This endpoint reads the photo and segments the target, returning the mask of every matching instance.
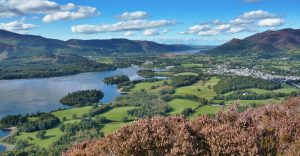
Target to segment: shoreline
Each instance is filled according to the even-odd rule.
[[[10,151],[14,149],[15,147],[15,145],[10,144],[3,142],[5,139],[13,135],[17,132],[17,127],[8,127],[10,128],[5,128],[0,130],[9,131],[9,135],[6,136],[2,138],[0,138],[0,145],[4,146],[5,147],[4,151]]]

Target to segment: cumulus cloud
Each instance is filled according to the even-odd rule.
[[[146,29],[143,33],[144,36],[153,36],[160,35],[160,33],[155,29]]]
[[[51,22],[59,20],[72,20],[76,19],[85,18],[93,16],[97,14],[99,15],[101,13],[97,12],[97,10],[96,8],[87,6],[78,6],[78,9],[75,11],[71,11],[55,12],[51,14],[46,15],[43,19],[44,22]]]
[[[111,32],[130,31],[141,30],[157,28],[167,26],[177,25],[177,22],[173,20],[154,20],[150,21],[146,20],[130,20],[128,21],[121,21],[114,24],[110,24],[92,25],[80,25],[74,26],[71,28],[72,32],[85,34],[102,33]]]
[[[38,27],[36,25],[25,23],[25,20],[22,20],[18,21],[14,21],[6,23],[0,23],[0,29],[7,30],[7,31],[11,31],[19,33],[27,33],[27,31],[33,28]]]
[[[219,20],[215,20],[211,22],[207,22],[203,24],[200,24],[194,25],[189,28],[185,31],[180,33],[181,34],[193,34],[201,36],[210,36],[224,34],[230,34],[244,32],[250,32],[255,31],[263,27],[273,27],[280,26],[284,24],[284,20],[280,17],[274,14],[261,10],[255,10],[253,11],[245,12],[235,18],[228,21],[229,22],[224,22]]]
[[[279,18],[267,18],[269,19],[264,19],[260,20],[257,24],[258,26],[267,27],[273,27],[280,26],[284,24],[284,20]]]
[[[134,36],[136,34],[132,31],[128,31],[124,33],[124,36]]]
[[[40,14],[45,15],[45,16],[42,21],[49,22],[59,20],[75,19],[89,17],[98,13],[96,9],[97,8],[86,6],[78,6],[72,3],[64,4],[66,5],[61,5],[56,2],[48,0],[0,0],[0,17],[9,17],[25,15],[31,14],[29,15],[35,14],[33,15]]]
[[[239,16],[239,18],[244,19],[250,20],[253,19],[257,19],[270,18],[276,16],[268,12],[260,10],[253,10],[255,11],[246,12]]]
[[[133,20],[145,18],[150,16],[149,15],[147,12],[141,11],[136,11],[134,12],[125,12],[120,15],[116,16],[121,20]]]

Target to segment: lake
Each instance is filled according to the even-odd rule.
[[[9,131],[1,130],[0,128],[0,139],[9,135],[11,133]],[[0,152],[6,150],[6,147],[0,144]]]
[[[101,101],[104,103],[109,103],[116,97],[121,95],[116,86],[117,85],[108,85],[104,84],[102,80],[107,77],[111,76],[122,75],[128,75],[132,81],[133,80],[141,79],[143,78],[137,75],[137,71],[141,69],[140,67],[132,67],[128,68],[124,68],[113,71],[86,73],[68,76],[48,78],[30,79],[4,80],[0,80],[0,118],[1,118],[7,115],[16,114],[21,114],[41,112],[47,112],[61,108],[69,108],[59,103],[60,99],[69,93],[80,90],[95,89],[101,89],[104,93],[104,97]]]

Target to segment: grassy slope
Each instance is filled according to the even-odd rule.
[[[167,86],[163,86],[163,82],[166,80],[159,80],[161,81],[151,82],[146,82],[135,84],[133,89],[130,90],[130,92],[140,91],[140,90],[144,89],[149,92],[158,92],[163,89],[166,88],[170,88]],[[155,89],[151,89],[152,86],[159,86],[159,87]]]
[[[112,121],[121,122],[124,117],[128,117],[129,121],[130,120],[136,119],[133,117],[128,115],[127,111],[133,109],[137,107],[117,107],[115,108],[114,108],[111,110],[100,115],[101,116],[105,117],[110,120]]]
[[[201,115],[210,114],[214,114],[218,113],[219,110],[223,108],[218,106],[205,105],[207,106],[199,107],[197,110],[196,108],[195,112],[188,118],[193,119]]]
[[[220,79],[216,77],[212,77],[210,80],[205,83],[202,82],[204,81],[199,81],[196,83],[190,86],[181,87],[176,89],[176,94],[180,95],[184,95],[189,94],[195,95],[202,98],[211,99],[216,95],[215,91],[213,90],[213,86],[217,84],[220,80]],[[197,90],[200,89],[199,91]],[[210,89],[209,87],[210,85]]]
[[[252,91],[258,93],[256,94],[260,94],[273,93],[271,92],[276,93],[290,93],[295,91],[299,91],[298,90],[297,88],[287,84],[282,84],[282,88],[274,90],[270,91],[272,90],[267,90],[255,88],[247,89],[246,90]],[[232,92],[225,93],[224,95],[226,96],[231,94],[236,91],[232,91]]]
[[[186,108],[190,108],[194,109],[198,107],[200,104],[200,103],[193,101],[181,99],[175,99],[168,103],[169,105],[169,106],[173,108],[173,111],[168,114],[172,115],[176,115],[181,114],[184,109]]]

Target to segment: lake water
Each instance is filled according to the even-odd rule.
[[[88,73],[84,73],[70,76],[56,77],[52,78],[30,79],[6,80],[0,80],[0,118],[6,116],[6,115],[17,114],[35,113],[39,111],[42,112],[47,112],[61,108],[67,108],[67,106],[61,105],[58,101],[63,97],[69,93],[80,90],[95,89],[101,89],[104,93],[104,97],[101,101],[105,103],[111,102],[114,98],[121,95],[118,91],[116,85],[108,85],[104,84],[102,80],[106,77],[120,75],[128,75],[131,80],[141,79],[143,78],[137,75],[137,71],[142,68],[136,67],[126,68],[120,69],[113,71],[102,72]]]
[[[11,133],[9,131],[1,130],[0,131],[0,139],[9,135]],[[6,150],[5,146],[1,145],[0,146],[0,152]]]

